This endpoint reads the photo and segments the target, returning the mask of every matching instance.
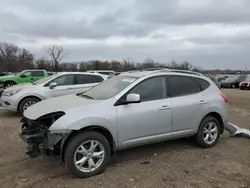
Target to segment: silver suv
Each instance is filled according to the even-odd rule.
[[[107,165],[111,157],[117,150],[121,150],[132,147],[184,137],[192,137],[196,144],[203,148],[209,148],[214,146],[223,132],[224,126],[227,122],[228,112],[228,99],[210,79],[198,73],[172,70],[157,70],[153,71],[136,71],[123,73],[105,81],[86,92],[82,93],[49,99],[38,103],[28,108],[24,113],[24,117],[21,121],[21,131],[20,136],[28,145],[26,153],[33,157],[44,151],[47,154],[54,153],[59,154],[66,167],[71,174],[78,177],[87,177],[95,175],[103,171]]]

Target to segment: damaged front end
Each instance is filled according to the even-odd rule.
[[[25,117],[21,119],[20,126],[20,136],[23,141],[27,144],[27,150],[26,154],[27,154],[32,157],[36,157],[38,154],[42,153],[46,155],[52,155],[50,154],[60,155],[61,150],[61,146],[63,142],[63,140],[70,134],[68,133],[54,133],[52,134],[49,130],[50,127],[54,122],[65,114],[64,112],[58,112],[50,114],[41,117],[36,120],[30,120],[26,118]]]

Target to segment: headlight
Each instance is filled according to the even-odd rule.
[[[3,93],[3,96],[12,96],[16,94],[17,93],[23,89],[18,89],[9,91]]]

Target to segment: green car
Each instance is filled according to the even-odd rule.
[[[48,72],[45,70],[37,70],[34,69],[30,70],[25,70],[17,74],[13,75],[11,75],[0,77],[0,88],[4,88],[5,89],[12,86],[17,84],[28,83],[32,83],[42,78],[53,75],[53,73],[52,72]]]

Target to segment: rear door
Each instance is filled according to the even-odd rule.
[[[194,133],[197,129],[197,125],[199,124],[201,113],[202,115],[202,109],[207,105],[207,101],[201,92],[201,90],[194,78],[186,76],[169,76],[169,85],[170,97],[172,98],[173,110],[173,128],[172,137],[180,137]]]
[[[73,90],[74,89],[76,93],[83,92],[84,92],[90,89],[101,82],[104,79],[100,76],[96,75],[80,74],[77,74],[76,77],[76,85],[73,86]]]

